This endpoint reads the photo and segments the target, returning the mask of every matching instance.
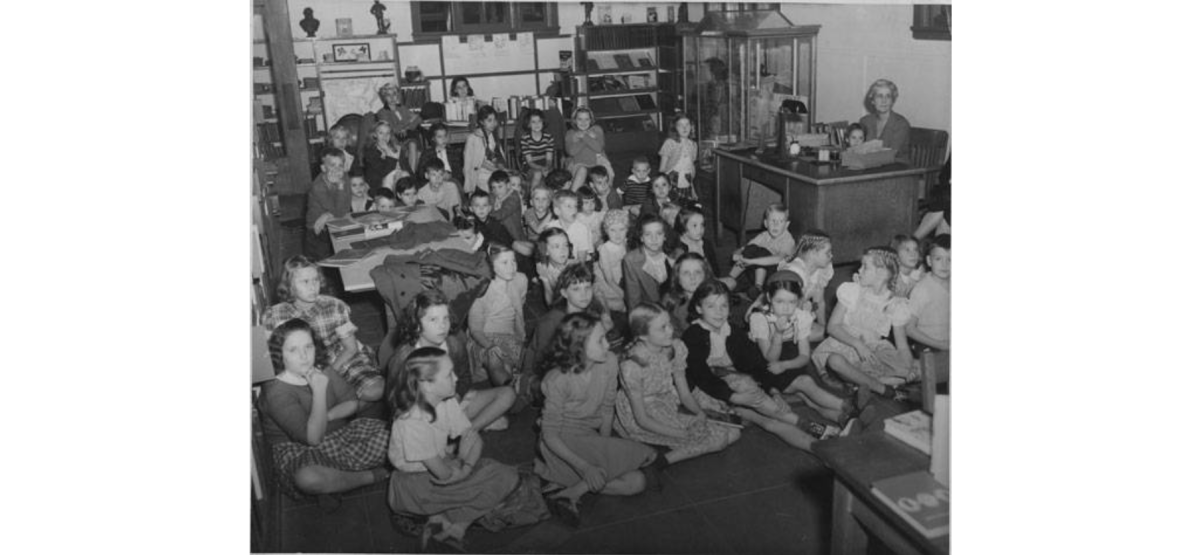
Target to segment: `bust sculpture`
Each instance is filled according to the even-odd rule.
[[[307,7],[303,9],[304,18],[299,22],[300,26],[310,39],[311,38],[315,37],[320,24],[319,20],[313,17],[313,11],[311,7]]]

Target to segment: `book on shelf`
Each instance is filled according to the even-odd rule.
[[[613,57],[617,65],[618,69],[626,70],[631,69],[636,69],[632,59],[630,55],[626,54],[617,54]]]
[[[626,77],[626,83],[628,83],[628,88],[633,89],[638,89],[651,88],[652,86],[649,75],[630,75]]]
[[[594,58],[588,58],[585,65],[588,71],[601,71],[598,60]]]
[[[638,101],[633,98],[628,96],[624,96],[617,99],[621,108],[621,111],[628,112],[635,112],[640,110]]]
[[[652,110],[656,108],[654,100],[652,96],[648,94],[644,94],[635,96],[639,111],[640,110]]]
[[[916,410],[886,419],[884,425],[884,431],[890,435],[928,455],[931,453],[931,419],[928,414],[920,410]]]
[[[872,484],[872,493],[925,537],[931,539],[947,535],[950,527],[950,507],[949,488],[938,482],[928,471],[919,471],[877,481]]]
[[[653,68],[654,64],[647,53],[638,54],[640,55],[637,61],[639,67],[644,68]]]

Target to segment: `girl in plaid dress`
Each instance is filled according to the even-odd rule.
[[[279,482],[284,491],[295,497],[305,494],[328,494],[346,491],[387,479],[388,474],[383,465],[387,451],[388,431],[384,421],[366,418],[353,419],[359,405],[353,390],[339,374],[316,364],[324,352],[319,342],[314,341],[312,328],[302,319],[290,319],[274,329],[268,343],[276,378],[264,385],[259,406],[264,416],[264,436],[271,445]]]
[[[325,283],[318,267],[304,256],[293,256],[285,262],[277,293],[283,301],[270,307],[263,316],[263,325],[271,329],[290,319],[301,318],[311,326],[314,341],[320,345],[324,354],[317,358],[317,364],[339,373],[353,388],[359,400],[366,402],[383,398],[384,381],[374,361],[375,357],[371,349],[356,339],[357,327],[350,321],[350,308],[345,302],[335,297],[319,294]]]

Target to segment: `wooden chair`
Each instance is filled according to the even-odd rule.
[[[948,145],[948,133],[943,130],[913,127],[910,131],[910,144],[908,158],[912,166],[925,169],[925,173],[921,177],[920,198],[925,198],[937,179],[937,176],[946,160]]]

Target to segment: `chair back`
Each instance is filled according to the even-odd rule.
[[[942,130],[912,127],[910,131],[909,140],[910,138],[909,160],[913,167],[934,168],[940,170],[946,159],[948,144],[948,133]]]

